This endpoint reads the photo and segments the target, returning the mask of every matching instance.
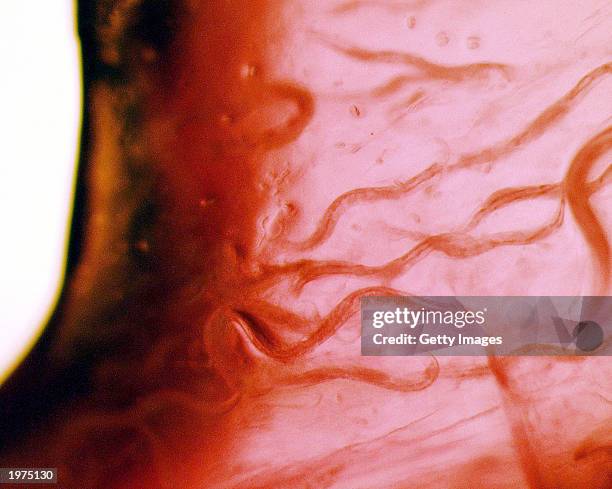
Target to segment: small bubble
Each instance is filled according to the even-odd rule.
[[[254,77],[257,71],[255,66],[250,64],[246,64],[241,67],[240,71],[240,75],[242,79],[246,79]]]
[[[480,47],[480,38],[477,36],[471,36],[467,38],[467,45],[468,49],[476,49]]]
[[[135,248],[139,251],[143,253],[147,253],[150,249],[150,245],[149,245],[148,241],[143,239],[144,240],[140,240],[135,243]]]
[[[408,28],[411,29],[415,28],[416,24],[416,17],[414,16],[409,16],[406,23]]]
[[[449,37],[447,33],[443,31],[440,31],[436,36],[436,42],[438,46],[444,46],[448,44],[449,42]]]
[[[232,121],[232,120],[231,116],[225,113],[219,116],[219,124],[222,126],[227,126],[231,125]]]
[[[157,53],[153,48],[149,47],[146,47],[141,50],[141,57],[144,62],[149,63],[154,62],[157,58]]]
[[[127,146],[127,151],[133,161],[135,165],[140,165],[144,162],[142,160],[145,155],[145,149],[142,144],[132,143]]]
[[[213,204],[215,201],[216,200],[212,197],[206,197],[199,200],[199,204],[200,208],[206,208]]]
[[[360,117],[361,116],[361,112],[359,108],[355,105],[352,105],[350,111],[352,115],[356,117]]]

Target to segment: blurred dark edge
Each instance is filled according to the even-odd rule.
[[[0,388],[0,455],[16,446],[43,425],[52,424],[60,414],[60,408],[72,399],[83,397],[90,388],[89,380],[92,366],[100,353],[83,351],[75,352],[69,365],[55,365],[50,359],[50,350],[61,326],[69,289],[82,255],[86,221],[90,205],[87,186],[91,152],[92,85],[101,80],[111,86],[119,86],[129,81],[129,72],[135,68],[133,54],[130,47],[146,45],[161,53],[168,51],[177,28],[181,0],[146,0],[130,5],[136,8],[129,25],[118,41],[125,48],[118,63],[112,66],[102,61],[97,31],[114,13],[128,4],[122,0],[83,0],[76,3],[77,25],[81,51],[82,93],[83,108],[73,211],[70,225],[68,253],[64,279],[58,301],[43,333],[28,356]],[[160,60],[161,65],[168,58]]]
[[[82,57],[83,106],[81,125],[80,143],[72,217],[69,230],[69,243],[65,277],[59,299],[43,333],[26,359],[12,374],[0,388],[0,453],[17,443],[29,433],[39,427],[41,423],[54,416],[56,408],[65,400],[84,391],[88,374],[87,365],[80,365],[76,368],[64,368],[59,371],[51,366],[47,360],[52,338],[54,338],[61,323],[63,306],[66,300],[67,286],[74,273],[82,252],[81,245],[88,203],[86,189],[84,184],[90,147],[88,135],[90,130],[90,87],[92,82],[101,75],[96,53],[95,30],[95,17],[96,1],[80,1],[77,7],[77,21]]]
[[[120,0],[89,0],[77,2],[77,17],[78,35],[80,39],[83,92],[82,99],[83,104],[80,143],[72,219],[70,224],[68,254],[64,280],[58,301],[43,333],[25,360],[0,387],[0,454],[13,447],[44,424],[52,423],[58,415],[58,409],[67,402],[86,393],[89,388],[88,382],[95,354],[78,352],[72,365],[55,366],[49,359],[50,348],[62,323],[64,306],[67,300],[68,288],[82,255],[82,247],[89,204],[86,185],[90,159],[91,101],[91,87],[96,80],[103,80],[111,84],[121,83],[127,79],[128,60],[116,66],[110,66],[101,60],[96,30],[101,21],[102,11],[109,12],[120,4]],[[130,34],[160,49],[167,46],[169,33],[163,25],[172,2],[168,0],[158,0],[150,2],[145,1],[139,8],[137,21]]]

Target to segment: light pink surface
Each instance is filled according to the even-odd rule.
[[[605,131],[606,146],[610,148],[612,10],[609,2],[522,1],[416,2],[343,2],[287,1],[266,27],[280,39],[270,47],[265,66],[252,65],[251,77],[295,82],[309,89],[316,103],[313,117],[296,141],[265,156],[261,183],[271,196],[260,216],[256,253],[262,262],[281,264],[303,259],[356,263],[374,267],[390,262],[427,242],[434,244],[395,272],[356,276],[350,273],[316,274],[293,296],[290,283],[280,283],[265,292],[267,299],[307,316],[327,314],[344,296],[361,287],[383,286],[416,295],[577,295],[610,294],[609,251],[593,249],[600,244],[585,237],[592,229],[577,216],[564,194],[575,156],[594,136]],[[286,373],[254,351],[262,366],[256,383],[271,388],[243,412],[233,447],[238,456],[220,471],[237,475],[215,487],[435,488],[606,487],[610,482],[610,359],[594,358],[574,362],[554,359],[443,358],[438,376],[431,386],[410,392],[382,388],[354,379],[281,387],[289,373],[333,365],[344,369],[361,366],[383,372],[403,386],[422,378],[430,358],[359,358],[359,317],[353,316],[332,338],[316,347]],[[586,171],[588,181],[604,180],[588,200],[608,238],[611,227],[610,151],[601,152]],[[269,107],[271,124],[293,116],[297,108],[282,100]],[[506,385],[490,362],[504,364]],[[352,193],[365,187],[384,190]],[[415,178],[423,180],[413,189],[409,182]]]

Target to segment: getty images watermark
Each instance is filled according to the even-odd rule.
[[[407,356],[426,355],[433,353],[437,355],[592,355],[603,356],[612,354],[612,297],[606,296],[571,297],[422,297],[397,296],[393,297],[364,297],[361,301],[361,314],[362,324],[361,347],[363,355]]]

